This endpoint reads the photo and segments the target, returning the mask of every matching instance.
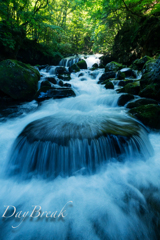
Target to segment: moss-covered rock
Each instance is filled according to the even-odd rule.
[[[105,72],[114,71],[116,72],[121,69],[127,67],[124,65],[113,61],[109,63],[105,66]]]
[[[148,56],[144,56],[143,58],[135,60],[130,67],[135,70],[142,70],[143,68],[143,67],[147,61],[151,60],[153,59]]]
[[[156,62],[156,59],[150,59],[152,60],[148,60],[144,65],[142,71],[144,75],[144,73],[148,73],[155,70],[153,69],[155,68],[153,68]]]
[[[131,109],[132,108],[138,107],[144,105],[153,104],[157,104],[159,103],[155,100],[146,98],[141,98],[143,99],[139,99],[133,102],[128,103],[126,107]]]
[[[98,68],[98,64],[96,63],[95,62],[92,66],[92,68]]]
[[[51,87],[51,83],[48,81],[42,81],[41,84],[41,88],[44,87]]]
[[[117,76],[117,80],[121,80],[125,79],[126,76],[124,72],[118,71]]]
[[[117,103],[119,106],[123,106],[128,102],[134,99],[134,96],[131,94],[122,94],[119,98]]]
[[[121,80],[120,82],[119,80],[118,86],[120,86],[124,87],[125,86],[129,83],[133,83],[135,81],[131,80]]]
[[[80,69],[77,64],[73,64],[73,65],[69,67],[69,71],[70,73],[74,72],[75,73],[80,71]]]
[[[141,90],[139,94],[141,97],[150,98],[160,101],[160,88],[159,84],[154,83],[156,84],[151,83],[153,84],[148,85],[142,90]]]
[[[156,129],[160,129],[160,106],[159,106],[155,104],[147,104],[149,105],[140,106],[129,110],[130,115],[131,114],[139,120],[145,125],[151,128]]]
[[[77,65],[80,69],[87,69],[87,64],[85,60],[82,60],[78,62]]]
[[[139,82],[137,81],[133,83],[129,83],[122,88],[117,90],[117,92],[122,93],[127,93],[135,95],[138,95],[140,91],[140,89]]]
[[[0,90],[2,91],[11,97],[11,98],[19,100],[32,100],[37,90],[37,84],[40,77],[38,70],[31,66],[15,60],[11,60],[9,59],[4,61],[0,62]]]
[[[112,82],[109,81],[105,84],[105,88],[108,89],[114,89],[114,86]]]

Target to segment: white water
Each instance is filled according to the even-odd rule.
[[[150,240],[158,239],[154,229],[158,229],[159,217],[154,211],[160,208],[160,162],[159,158],[160,150],[160,134],[152,133],[148,136],[154,149],[153,155],[149,157],[148,153],[144,152],[144,158],[127,155],[123,162],[118,162],[114,159],[108,163],[104,164],[99,172],[93,175],[88,176],[76,175],[64,178],[59,177],[51,181],[35,177],[30,180],[20,180],[18,176],[12,177],[6,177],[5,173],[8,166],[8,157],[10,153],[12,144],[27,124],[37,119],[54,114],[60,114],[63,118],[65,115],[78,116],[92,116],[95,118],[100,115],[107,114],[113,119],[118,116],[127,117],[125,109],[117,106],[118,94],[113,90],[107,90],[102,86],[97,84],[99,76],[95,79],[89,78],[88,70],[85,70],[85,76],[78,78],[79,73],[72,74],[72,80],[70,81],[76,93],[76,98],[72,98],[57,100],[49,100],[45,102],[34,113],[30,113],[14,119],[8,119],[8,121],[0,124],[0,150],[1,154],[0,159],[0,195],[1,217],[8,205],[12,205],[16,207],[18,211],[33,211],[32,205],[37,205],[41,206],[43,211],[60,211],[67,202],[71,201],[74,203],[67,205],[66,210],[67,216],[63,219],[38,218],[33,219],[27,218],[21,223],[22,219],[17,220],[13,217],[5,220],[0,219],[0,239],[5,240],[13,240],[22,239],[27,240],[40,239],[51,240],[49,239],[67,240],[72,239],[97,240],[102,239],[109,240],[126,240],[145,239]],[[146,138],[145,142],[150,154],[152,154],[152,149]],[[81,78],[86,78],[86,81],[80,81]],[[18,228],[11,228],[20,225]],[[103,73],[96,73],[100,75]]]

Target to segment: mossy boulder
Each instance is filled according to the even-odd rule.
[[[98,64],[96,63],[95,62],[92,66],[92,68],[98,68]]]
[[[37,90],[37,85],[40,78],[40,74],[39,74],[38,70],[31,66],[15,60],[11,60],[10,59],[0,62],[0,90],[5,93],[12,98],[18,100],[32,100]]]
[[[151,60],[153,59],[148,56],[144,56],[144,57],[140,59],[136,59],[132,64],[130,67],[135,70],[142,70],[143,68],[143,67],[147,61]]]
[[[73,65],[69,67],[69,71],[70,73],[74,72],[75,73],[80,71],[80,69],[77,64],[73,64]]]
[[[144,65],[142,70],[143,74],[146,73],[150,73],[148,72],[154,71],[154,66],[156,62],[156,59],[150,59],[152,60],[148,60]]]
[[[127,67],[124,65],[113,61],[109,63],[105,66],[105,72],[114,71],[116,72],[121,69]]]
[[[130,108],[138,107],[144,105],[153,104],[157,104],[159,103],[155,100],[146,98],[141,98],[143,99],[139,99],[133,102],[128,103],[126,107],[132,109]]]
[[[114,89],[114,86],[112,82],[109,81],[105,84],[105,88],[108,89]]]
[[[141,97],[150,98],[160,101],[160,85],[155,83],[151,83],[153,84],[148,85],[142,90],[141,90],[139,94]]]
[[[85,60],[82,60],[78,62],[77,65],[80,69],[87,69],[87,64]]]
[[[125,86],[129,83],[133,83],[133,80],[121,80],[120,82],[119,80],[118,86],[120,86],[124,87]]]
[[[128,102],[134,99],[134,96],[131,94],[122,94],[119,98],[117,103],[119,106],[123,106]]]
[[[117,90],[117,92],[122,93],[127,93],[135,95],[138,95],[140,91],[140,87],[138,81],[131,83],[129,83],[122,88]]]
[[[151,128],[156,129],[160,129],[160,106],[155,104],[150,104],[146,105],[137,107],[134,108],[129,110],[130,115],[131,114],[139,120],[145,125]]]
[[[121,80],[125,79],[126,76],[124,72],[118,71],[117,76],[117,80]]]

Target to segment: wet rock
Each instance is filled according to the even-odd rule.
[[[46,89],[41,89],[37,95],[36,99],[39,103],[40,102],[51,98],[56,99],[70,97],[74,97],[76,96],[73,90],[69,88],[52,88],[48,90]]]
[[[151,128],[156,129],[160,129],[160,106],[159,106],[155,104],[150,104],[146,105],[137,107],[134,108],[129,110],[130,115],[131,114],[139,120],[145,125]]]
[[[40,65],[38,66],[37,66],[39,70],[41,70],[47,68],[47,69],[51,67],[48,65]]]
[[[73,64],[73,65],[69,67],[69,71],[70,73],[74,72],[75,73],[80,71],[80,68],[76,65],[78,64]]]
[[[60,74],[59,73],[58,78],[63,80],[66,81],[70,81],[71,79],[71,78],[70,74]]]
[[[143,74],[148,73],[152,71],[154,71],[154,66],[157,60],[155,59],[150,59],[152,60],[148,60],[143,67],[142,72]]]
[[[142,98],[143,99],[139,99],[133,102],[128,103],[126,107],[132,109],[130,108],[138,107],[143,105],[154,104],[158,104],[158,102],[152,99]]]
[[[51,87],[51,85],[49,81],[42,81],[41,84],[41,88],[44,87]]]
[[[123,65],[119,63],[113,61],[109,63],[105,66],[105,72],[107,72],[112,71],[113,73],[113,71],[116,72],[123,68],[125,68],[125,65]]]
[[[141,97],[150,98],[160,101],[160,85],[155,83],[156,84],[151,84],[146,86],[145,88],[141,90],[139,94]]]
[[[64,88],[65,87],[71,88],[71,84],[67,83],[63,84]]]
[[[153,59],[148,56],[144,56],[143,58],[135,60],[130,67],[135,70],[142,70],[143,68],[143,67],[148,60],[152,60]]]
[[[119,106],[123,106],[128,102],[134,99],[134,96],[131,94],[122,94],[119,98],[117,103]]]
[[[61,79],[58,84],[59,86],[63,87],[64,85],[63,81]]]
[[[80,69],[87,69],[87,64],[85,60],[82,60],[78,62],[77,65]]]
[[[81,73],[77,76],[79,77],[84,76],[84,73]]]
[[[109,81],[105,84],[105,88],[108,89],[114,89],[114,86],[112,82]]]
[[[57,80],[53,77],[47,77],[46,79],[50,82],[54,84],[57,84]]]
[[[125,78],[126,77],[136,78],[137,77],[135,72],[130,68],[124,68],[120,70],[120,72],[125,74]]]
[[[108,79],[113,78],[117,77],[116,76],[116,73],[112,71],[108,72],[107,72],[103,74],[102,75],[99,79],[98,84],[103,82]]]
[[[131,80],[126,80],[124,81],[120,81],[118,84],[118,86],[122,86],[123,87],[127,85],[129,83],[133,83],[135,81]]]
[[[95,62],[92,66],[92,68],[98,68],[98,64],[96,63]]]
[[[40,79],[40,75],[38,71],[38,70],[31,66],[15,60],[9,60],[9,59],[0,62],[0,90],[5,93],[9,96],[14,99],[21,100],[32,100],[37,90],[38,80]]]
[[[118,93],[127,93],[135,95],[138,95],[140,91],[140,87],[137,82],[133,83],[129,83],[122,88],[117,90]]]
[[[68,74],[68,72],[65,67],[61,66],[59,66],[55,68],[55,73],[58,74]]]
[[[120,71],[118,71],[117,74],[117,80],[120,80],[125,79],[126,76],[125,73],[124,73]]]
[[[79,80],[83,81],[87,81],[87,79],[86,78],[82,78]]]

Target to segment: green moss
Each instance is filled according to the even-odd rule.
[[[105,68],[105,72],[113,71],[117,72],[118,70],[122,70],[120,69],[127,67],[124,65],[113,61],[109,63],[108,63]]]
[[[114,89],[114,86],[112,82],[109,81],[105,84],[105,88],[108,89]]]
[[[0,76],[1,74],[0,83],[0,90],[1,90],[14,99],[21,99],[26,100],[31,99],[37,90],[37,85],[39,78],[40,80],[40,76],[39,71],[27,64],[22,63],[15,60],[13,60],[7,59],[9,60],[2,61],[0,64]]]
[[[77,65],[80,69],[87,69],[87,64],[85,60],[82,60],[78,62]]]
[[[129,110],[130,115],[131,114],[139,120],[144,124],[149,127],[151,128],[160,129],[160,106],[159,106],[155,104],[147,104],[149,105],[145,105],[133,108],[134,109]]]

